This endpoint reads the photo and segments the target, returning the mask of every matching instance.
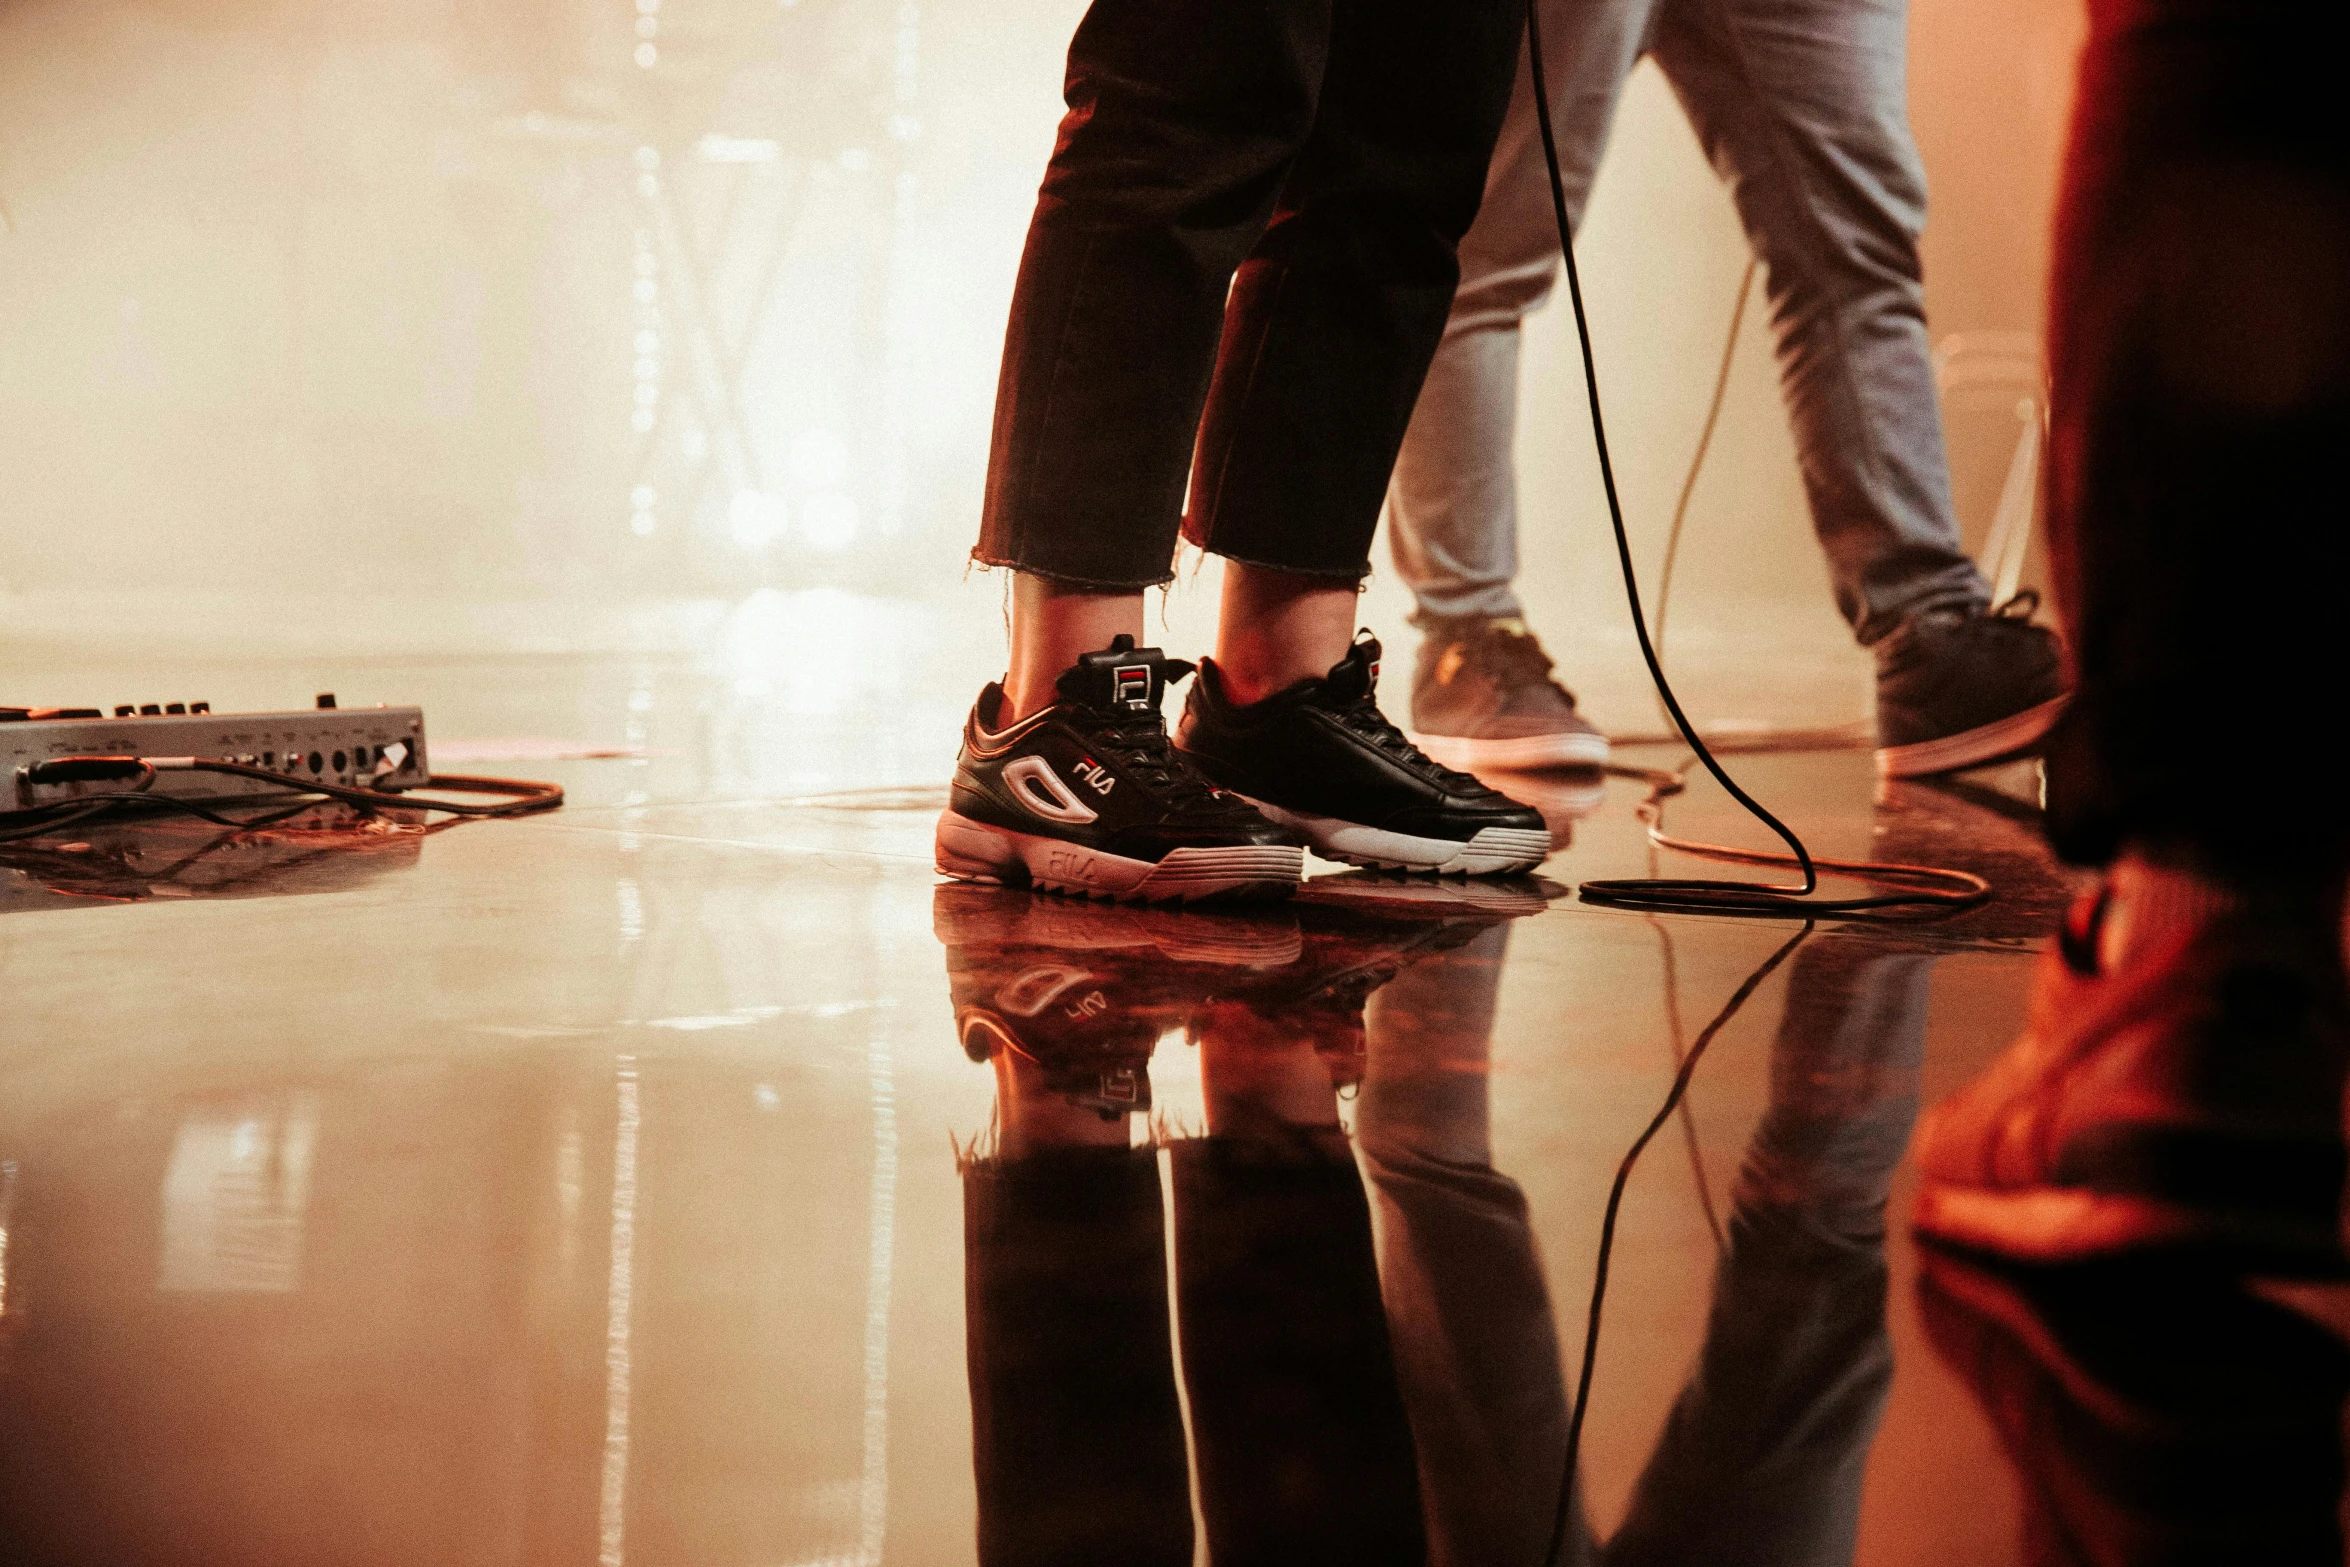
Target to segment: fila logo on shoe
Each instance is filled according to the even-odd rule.
[[[1078,763],[1074,769],[1077,775],[1099,794],[1106,797],[1114,788],[1117,777],[1089,759]]]
[[[1066,825],[1080,825],[1094,821],[1098,813],[1078,798],[1043,757],[1031,754],[1017,758],[1005,766],[1000,776],[1015,800],[1030,813],[1049,821]]]
[[[1150,691],[1150,666],[1146,664],[1116,666],[1113,672],[1113,695],[1116,702],[1131,708],[1140,709],[1148,707]]]

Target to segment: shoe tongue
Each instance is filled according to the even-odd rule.
[[[1133,637],[1121,634],[1108,649],[1085,654],[1056,681],[1056,691],[1063,700],[1117,715],[1159,711],[1166,684],[1191,672],[1192,666],[1182,661],[1166,659],[1158,648],[1135,648]]]
[[[1376,638],[1366,637],[1353,645],[1346,656],[1329,670],[1324,680],[1331,693],[1339,699],[1348,701],[1374,695],[1380,667],[1381,645]]]

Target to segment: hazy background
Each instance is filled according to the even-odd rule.
[[[723,642],[736,666],[802,657],[822,638],[885,655],[866,625],[874,597],[909,605],[963,702],[1000,657],[1000,584],[964,571],[981,489],[995,363],[1024,225],[1058,112],[1059,71],[1077,0],[0,0],[0,702],[111,700],[58,685],[84,651],[343,659],[430,653],[689,656]],[[1652,562],[1699,424],[1745,253],[1728,204],[1653,68],[1628,93],[1583,240],[1612,433],[1633,527]],[[2078,30],[2075,0],[1915,0],[1911,78],[1934,204],[1926,250],[1933,335],[2038,332],[2051,194]],[[1700,710],[1820,721],[1864,715],[1866,665],[1835,618],[1803,506],[1760,309],[1750,312],[1721,431],[1695,503],[1674,612],[1676,658]],[[1649,724],[1605,536],[1569,320],[1562,305],[1532,329],[1523,437],[1528,601],[1568,676],[1614,728]],[[1951,435],[1969,539],[1980,539],[2017,433],[2012,407],[1956,409]],[[1213,566],[1169,598],[1167,642],[1195,652],[1212,602]],[[1364,613],[1400,647],[1402,593],[1383,570]]]

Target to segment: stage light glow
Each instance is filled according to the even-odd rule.
[[[838,489],[846,483],[850,467],[850,455],[847,443],[836,430],[818,427],[803,431],[793,438],[787,451],[788,470],[794,483],[812,490]]]
[[[846,548],[857,536],[861,521],[860,510],[853,497],[838,491],[826,491],[815,494],[803,503],[800,535],[807,544],[819,550],[836,551]]]
[[[766,548],[781,540],[787,531],[789,514],[783,499],[758,490],[746,489],[735,492],[729,507],[729,522],[731,534],[737,543],[747,549]]]
[[[712,132],[701,137],[695,145],[695,155],[699,161],[710,164],[733,165],[771,164],[780,160],[782,147],[774,139],[734,137]]]

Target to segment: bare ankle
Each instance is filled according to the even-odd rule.
[[[1255,703],[1301,680],[1320,677],[1344,657],[1353,639],[1359,587],[1353,584],[1233,562],[1226,567],[1221,603],[1216,659],[1226,697],[1240,706]]]
[[[999,726],[1019,721],[1054,703],[1058,678],[1084,654],[1108,647],[1120,633],[1139,639],[1143,630],[1143,594],[1138,590],[1103,590],[1066,584],[1022,572],[1015,577],[1012,611],[1010,662],[1004,682],[1005,699],[998,719]]]

